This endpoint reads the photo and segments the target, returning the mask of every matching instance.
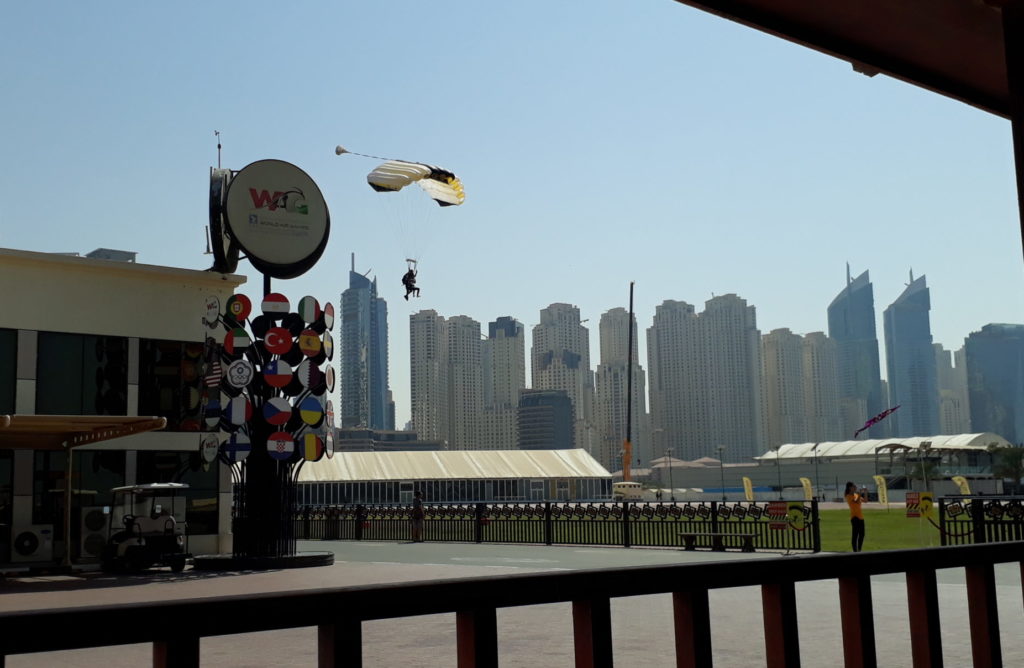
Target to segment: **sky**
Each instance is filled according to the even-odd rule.
[[[274,281],[274,288],[295,300],[307,294],[337,303],[355,252],[357,269],[376,278],[389,307],[391,380],[400,427],[409,417],[408,315],[424,308],[487,322],[510,315],[532,330],[543,308],[558,301],[577,305],[591,332],[592,364],[598,364],[598,320],[608,309],[628,306],[629,282],[634,281],[641,362],[646,366],[645,335],[657,305],[670,298],[702,309],[710,297],[734,292],[756,308],[759,330],[827,331],[826,307],[845,284],[847,262],[854,277],[867,269],[873,282],[880,343],[883,309],[899,296],[912,275],[928,277],[933,339],[952,350],[988,322],[1024,323],[1022,254],[1009,121],[882,75],[866,78],[847,63],[668,0],[532,0],[501,4],[464,0],[429,3],[275,2],[65,2],[7,3],[0,49],[0,247],[45,252],[86,252],[102,247],[136,251],[140,263],[206,270],[209,168],[218,164],[216,131],[221,132],[223,166],[236,170],[267,157],[293,162],[317,181],[331,212],[331,236],[319,264],[297,279]],[[419,193],[375,194],[364,180],[377,161],[333,152],[338,143],[353,151],[438,165],[457,173],[466,188],[465,204],[441,209]],[[407,303],[399,280],[409,255],[418,257],[422,296]],[[238,271],[250,278],[243,291],[259,302],[262,277],[243,260]]]

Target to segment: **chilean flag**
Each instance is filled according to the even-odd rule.
[[[277,388],[282,388],[288,385],[292,379],[292,369],[290,365],[283,361],[279,360],[274,360],[267,363],[264,367],[263,371],[264,379],[268,385]]]
[[[268,424],[275,425],[283,425],[291,418],[292,412],[292,408],[287,399],[279,397],[272,398],[263,405],[263,417]]]
[[[251,444],[248,436],[242,433],[235,433],[220,445],[221,454],[231,463],[239,462],[245,459],[251,451]]]
[[[223,413],[230,423],[236,425],[243,425],[252,418],[252,407],[249,399],[242,395],[240,395],[231,399],[226,406]]]
[[[288,313],[290,309],[290,304],[288,299],[283,294],[277,293],[272,293],[267,295],[263,298],[261,306],[262,312],[266,315],[276,319]]]
[[[273,458],[277,460],[284,461],[290,459],[295,449],[295,444],[291,435],[285,432],[274,432],[267,438],[267,453]]]

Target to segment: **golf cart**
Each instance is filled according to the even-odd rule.
[[[184,499],[176,508],[177,495],[189,486],[182,483],[150,483],[118,487],[111,490],[114,496],[109,538],[103,551],[101,564],[104,571],[136,571],[156,566],[169,566],[175,573],[183,570],[189,557]]]

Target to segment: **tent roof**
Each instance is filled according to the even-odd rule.
[[[167,425],[164,417],[118,416],[21,415],[0,415],[0,449],[24,449],[57,450],[76,447],[139,433],[162,429]]]
[[[566,450],[523,450],[336,452],[333,457],[304,465],[300,471],[299,482],[331,482],[397,480],[548,478],[610,478],[611,474],[583,449]]]
[[[1010,116],[1010,96],[1006,67],[1001,6],[1006,0],[858,0],[854,2],[823,2],[819,0],[676,0],[685,4],[850,62],[856,70],[871,76],[879,72],[1005,117]]]
[[[761,461],[773,461],[777,458],[782,459],[793,459],[821,457],[833,458],[840,457],[872,456],[879,452],[887,452],[893,450],[919,450],[922,443],[929,443],[930,450],[985,451],[991,446],[1000,447],[1012,447],[1011,443],[1002,437],[990,432],[970,434],[944,435],[905,438],[854,440],[835,442],[788,444],[780,446],[777,451],[770,451],[754,459]]]

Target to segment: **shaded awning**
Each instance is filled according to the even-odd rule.
[[[0,415],[0,449],[62,450],[145,432],[166,428],[166,418],[151,416],[85,416],[63,415]]]
[[[962,101],[1003,117],[1010,117],[1011,107],[1004,41],[1002,0],[858,0],[851,2],[812,0],[677,0],[677,1],[850,62],[856,70],[870,76],[880,72],[901,80]]]

